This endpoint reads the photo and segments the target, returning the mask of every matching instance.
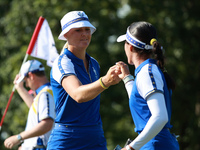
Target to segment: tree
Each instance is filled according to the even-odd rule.
[[[173,97],[173,108],[172,123],[174,126],[172,131],[180,135],[179,141],[181,149],[188,150],[196,150],[200,148],[199,140],[200,138],[199,132],[200,110],[199,105],[200,101],[199,88],[198,83],[200,74],[199,71],[200,66],[199,55],[200,57],[198,40],[200,36],[198,31],[200,30],[199,15],[200,1],[175,1],[163,0],[162,2],[157,0],[153,1],[149,1],[145,0],[141,1],[135,0],[128,1],[102,0],[94,1],[90,0],[84,1],[73,1],[65,0],[61,1],[55,0],[37,0],[33,1],[29,0],[10,0],[8,1],[0,0],[0,94],[0,117],[2,116],[13,86],[13,81],[15,76],[19,71],[21,64],[29,43],[39,16],[42,16],[47,19],[53,33],[57,49],[61,51],[64,42],[58,40],[57,38],[61,30],[59,21],[68,11],[75,10],[84,10],[92,23],[98,29],[93,35],[91,43],[87,52],[99,61],[101,68],[101,75],[105,74],[109,67],[113,65],[120,60],[127,62],[123,49],[123,44],[116,43],[116,38],[120,35],[125,33],[128,25],[135,21],[145,20],[151,23],[157,28],[158,34],[158,40],[165,49],[166,61],[166,66],[168,71],[174,78],[177,84]],[[137,135],[134,131],[134,126],[128,106],[128,97],[122,82],[117,85],[111,87],[101,94],[101,114],[106,138],[109,150],[113,149],[118,144],[123,146],[128,137],[134,139]],[[0,140],[0,149],[4,150],[3,141],[6,136],[18,133],[24,130],[26,119],[26,115],[28,110],[16,92],[13,97],[12,101],[3,124]],[[131,73],[133,74],[134,68],[130,66]],[[48,66],[46,71],[48,75],[50,70]],[[44,65],[45,61],[41,60]]]

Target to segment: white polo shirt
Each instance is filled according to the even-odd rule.
[[[34,98],[34,102],[33,103],[29,110],[27,122],[26,126],[25,131],[30,130],[35,126],[38,124],[38,118],[40,122],[41,121],[44,119],[48,118],[52,118],[54,121],[55,115],[55,106],[53,97],[53,93],[50,84],[46,84],[37,89],[36,92],[38,92],[37,96]],[[26,139],[22,145],[22,150],[32,150],[35,145],[36,147],[38,137],[34,137],[32,138]],[[48,140],[48,139],[51,133],[51,129],[50,131],[40,137],[43,141],[43,143],[46,147]]]

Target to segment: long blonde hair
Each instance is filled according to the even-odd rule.
[[[68,42],[66,42],[63,47],[60,53],[60,55],[63,54],[65,48],[68,48]]]

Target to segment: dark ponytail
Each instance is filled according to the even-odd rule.
[[[174,90],[175,88],[175,83],[173,79],[171,77],[167,72],[166,68],[164,67],[165,63],[163,51],[161,45],[160,46],[159,42],[155,41],[154,43],[153,41],[152,47],[153,45],[153,49],[152,49],[154,56],[157,61],[157,65],[159,66],[163,73],[165,77],[166,82],[168,87],[168,89],[170,89]]]

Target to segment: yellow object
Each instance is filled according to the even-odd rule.
[[[153,45],[153,42],[157,41],[154,37],[152,40],[151,38],[150,44]]]
[[[105,86],[102,81],[102,77],[99,79],[101,87],[105,89],[107,89],[109,88]]]

